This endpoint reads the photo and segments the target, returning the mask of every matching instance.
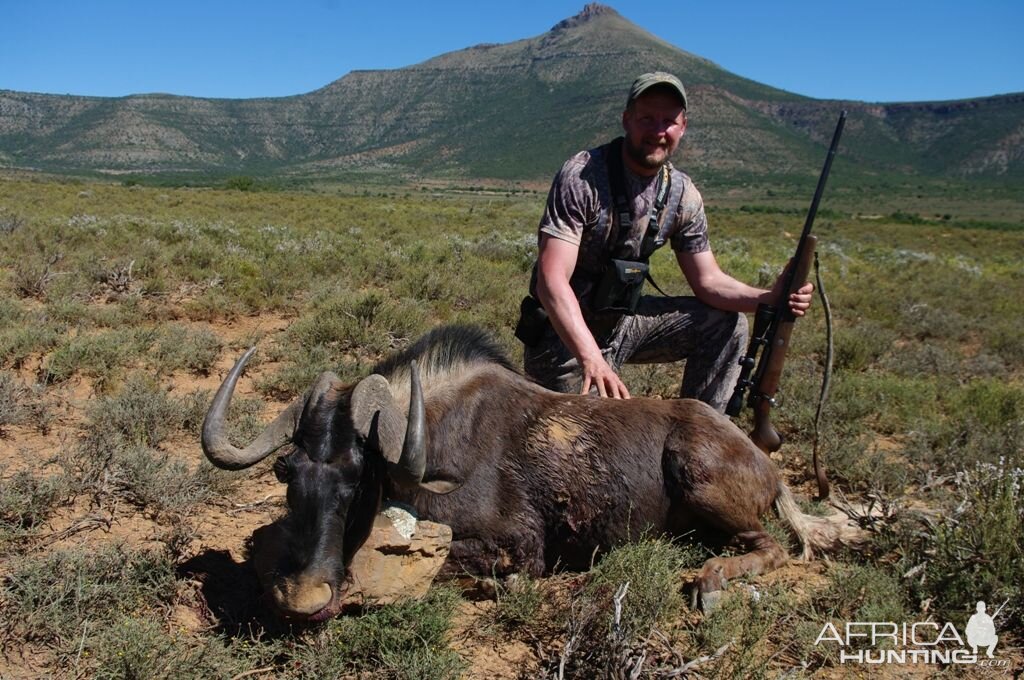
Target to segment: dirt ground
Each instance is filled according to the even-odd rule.
[[[182,590],[170,618],[173,626],[195,634],[238,629],[248,624],[275,625],[262,603],[260,589],[246,556],[247,544],[254,531],[283,514],[284,492],[266,461],[239,476],[239,481],[228,494],[194,510],[187,520],[191,532],[179,547]],[[128,504],[99,507],[82,498],[55,513],[32,541],[29,553],[118,542],[137,547],[160,544],[176,527],[165,518]],[[552,650],[542,650],[539,640],[521,640],[484,625],[495,606],[494,600],[468,600],[459,607],[451,645],[468,661],[468,678],[510,679],[540,677],[543,660]],[[97,396],[87,379],[76,378],[49,390],[47,398],[56,418],[47,434],[20,424],[8,427],[0,441],[0,475],[4,480],[23,469],[40,476],[57,471],[55,456],[79,436],[85,405]],[[182,395],[197,389],[214,391],[245,345],[258,337],[264,345],[288,326],[288,318],[260,316],[205,325],[222,339],[226,346],[214,370],[205,378],[178,372],[165,381],[173,394]],[[794,561],[778,571],[753,580],[754,588],[783,583],[797,593],[823,587],[825,566],[823,562],[802,563]],[[46,677],[60,672],[48,666],[46,658],[30,646],[10,646],[0,658],[0,678]],[[867,667],[835,667],[814,674],[822,678],[875,677],[930,678],[931,668]],[[160,446],[171,455],[197,466],[203,457],[198,441],[180,433]],[[260,363],[243,376],[235,393],[241,397],[255,397],[254,380],[275,370],[273,363]],[[267,401],[262,420],[269,420],[287,404]],[[39,369],[39,360],[22,366],[19,376],[29,381]],[[1017,649],[1009,658],[1018,676],[1024,667],[1024,658]],[[985,671],[978,677],[1010,677],[1014,671]],[[800,492],[807,496],[814,494],[810,482]],[[6,576],[7,566],[0,560],[0,576]],[[251,677],[271,677],[257,672]]]

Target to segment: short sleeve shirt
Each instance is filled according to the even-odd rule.
[[[553,180],[538,232],[578,245],[580,249],[575,270],[570,282],[581,302],[585,300],[620,240],[609,182],[606,158],[609,145],[578,153],[566,162]],[[660,234],[676,252],[697,253],[709,250],[706,218],[701,195],[685,172],[672,168],[669,202],[663,216]],[[637,175],[625,168],[626,191],[633,208],[633,232],[625,241],[633,246],[633,257],[637,255],[642,237],[646,229],[651,206],[655,199],[657,176],[647,177]]]

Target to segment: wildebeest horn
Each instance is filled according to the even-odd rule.
[[[301,398],[294,402],[272,421],[254,441],[242,450],[229,443],[225,428],[227,413],[237,381],[248,361],[256,350],[254,346],[239,359],[224,380],[217,392],[204,420],[201,439],[203,451],[212,464],[223,469],[236,470],[249,467],[289,442],[297,427],[305,400]]]
[[[389,464],[389,473],[394,481],[403,486],[416,486],[422,481],[425,469],[426,447],[424,402],[417,363],[413,361],[410,368],[410,404],[407,418],[403,418],[400,410],[392,397],[388,381],[380,375],[372,375],[362,380],[354,389],[351,400],[351,411],[354,427],[365,438],[369,438],[376,422],[376,433],[381,452]]]

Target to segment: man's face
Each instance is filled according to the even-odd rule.
[[[622,120],[624,132],[626,161],[631,170],[640,174],[650,175],[657,171],[668,159],[678,146],[686,127],[685,109],[677,98],[668,91],[653,89],[639,96],[623,113]]]

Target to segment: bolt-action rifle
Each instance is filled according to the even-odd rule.
[[[765,452],[775,452],[782,445],[782,437],[771,424],[770,409],[775,406],[777,393],[794,323],[796,319],[788,304],[790,295],[800,289],[806,281],[814,258],[817,237],[810,233],[845,122],[847,112],[843,111],[840,115],[795,254],[787,272],[780,298],[773,305],[761,304],[757,308],[747,353],[740,359],[741,371],[732,396],[726,408],[726,414],[732,417],[739,415],[743,405],[745,392],[751,391],[745,402],[753,409],[754,427],[750,435],[751,440]],[[754,378],[749,377],[756,364]]]

